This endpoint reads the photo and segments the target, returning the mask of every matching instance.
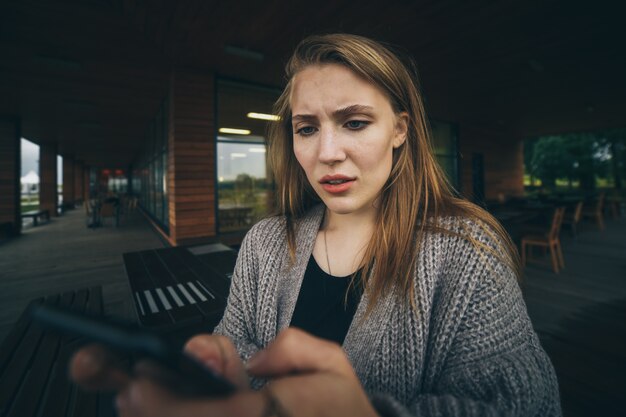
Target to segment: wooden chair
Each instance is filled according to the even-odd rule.
[[[551,261],[554,272],[558,273],[560,269],[564,269],[564,261],[562,253],[559,235],[565,209],[564,207],[557,207],[554,212],[550,228],[548,232],[542,235],[527,235],[523,237],[522,236],[521,245],[522,262],[525,267],[527,260],[527,248],[531,250],[529,253],[528,260],[530,260],[532,252],[532,247],[535,246],[550,250]]]
[[[563,217],[562,225],[566,225],[570,227],[570,230],[573,236],[576,236],[577,232],[576,228],[582,217],[583,201],[578,201],[571,212],[566,212]]]
[[[596,200],[592,204],[591,206],[587,206],[583,207],[582,214],[582,218],[588,218],[595,219],[599,229],[602,230],[604,229],[603,213],[605,194],[604,192],[601,192]]]

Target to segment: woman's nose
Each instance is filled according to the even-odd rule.
[[[326,164],[333,164],[337,162],[340,162],[346,159],[346,154],[343,143],[337,132],[333,129],[330,128],[322,130],[320,138],[319,151],[319,161]]]

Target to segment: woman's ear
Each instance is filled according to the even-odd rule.
[[[396,115],[396,120],[395,133],[393,141],[393,148],[395,149],[400,147],[406,140],[408,133],[409,117],[407,112],[401,112]]]

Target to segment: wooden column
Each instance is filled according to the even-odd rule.
[[[40,187],[39,191],[40,209],[43,210],[49,210],[51,216],[58,216],[57,205],[58,200],[57,183],[57,144],[52,144],[44,143],[40,145],[39,169],[40,177]]]
[[[75,161],[74,168],[74,202],[79,202],[83,200],[84,180],[84,165],[82,161]]]
[[[484,166],[484,176],[485,198],[489,200],[497,199],[500,193],[507,197],[516,196],[523,196],[524,191],[523,178],[524,171],[523,164],[523,144],[521,139],[516,137],[515,132],[502,128],[498,129],[475,126],[470,123],[460,123],[459,149],[462,156],[460,161],[461,177],[461,190],[463,195],[469,199],[473,199],[472,184],[472,154],[477,153],[483,154]]]
[[[169,237],[173,244],[177,245],[207,240],[216,235],[215,196],[215,166],[214,75],[184,70],[174,71],[171,79],[170,92],[168,150]]]
[[[21,189],[20,188],[21,161],[20,140],[20,123],[18,118],[4,118],[0,117],[0,234],[8,233],[11,234],[17,234],[21,229],[20,202]]]
[[[68,207],[73,205],[75,201],[75,184],[74,173],[75,167],[74,158],[71,156],[63,156],[63,190],[62,188],[63,202],[64,206]]]

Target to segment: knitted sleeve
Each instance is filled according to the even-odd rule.
[[[254,227],[246,236],[243,241],[239,252],[231,282],[230,290],[227,305],[222,319],[213,332],[229,337],[233,342],[244,362],[261,348],[254,343],[256,317],[255,313],[256,309],[259,268],[257,254],[253,247],[255,231]]]
[[[429,341],[428,366],[432,382],[425,385],[425,391],[417,394],[411,404],[403,405],[389,395],[371,395],[372,402],[381,416],[561,416],[557,379],[551,362],[542,348],[530,322],[514,273],[494,256],[479,252],[466,241],[462,253],[467,257],[446,271],[446,275],[452,275],[447,288],[442,291],[450,301],[444,311],[436,311],[432,330],[437,340]],[[450,305],[461,306],[456,309]]]

